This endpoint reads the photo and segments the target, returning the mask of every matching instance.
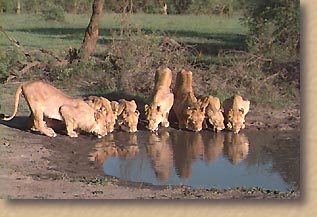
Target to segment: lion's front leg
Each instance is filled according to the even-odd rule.
[[[73,124],[66,123],[66,125],[67,135],[71,137],[78,137],[78,133],[75,132],[73,126],[72,127]]]
[[[168,119],[169,113],[167,112],[163,114],[163,119],[161,125],[164,127],[169,127],[169,123]]]
[[[65,105],[60,108],[60,113],[65,123],[66,127],[67,135],[71,137],[78,137],[78,134],[73,130],[77,128],[76,127],[75,123],[71,114],[74,112],[73,109],[74,111],[73,107]]]

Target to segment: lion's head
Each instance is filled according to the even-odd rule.
[[[186,110],[187,119],[186,120],[187,129],[197,132],[201,130],[202,130],[202,126],[205,116],[205,108],[200,106],[199,104],[198,104],[193,107],[188,107]]]
[[[106,117],[105,120],[106,125],[108,129],[108,132],[113,132],[117,117],[116,113],[115,115],[112,109],[112,106],[109,100],[103,97],[91,96],[89,96],[85,101],[86,103],[95,109],[101,111],[104,116]]]
[[[93,129],[91,129],[91,132],[94,133],[100,138],[106,135],[107,135],[108,131],[107,125],[105,124],[106,122],[106,118],[102,113],[101,111],[95,111],[94,116],[96,124],[95,125]]]
[[[129,101],[124,99],[120,99],[119,101],[118,122],[119,126],[123,131],[130,132],[136,132],[137,130],[138,119],[140,114],[138,110],[137,109],[137,105],[135,101],[133,100]]]
[[[245,127],[245,115],[244,108],[240,108],[239,110],[233,110],[231,109],[228,114],[228,121],[227,126],[228,128],[233,130],[234,133],[239,133],[241,129],[244,129]]]
[[[221,110],[214,110],[207,107],[206,109],[206,113],[209,123],[214,126],[213,127],[215,131],[220,131],[224,129],[225,127],[224,122],[224,118],[223,114]]]
[[[121,129],[127,132],[131,132],[132,133],[137,132],[138,119],[140,114],[138,110],[137,110],[133,112],[128,112],[124,111],[123,110],[122,117],[119,124]]]
[[[161,106],[159,105],[150,105],[150,106],[146,104],[145,107],[145,114],[147,122],[147,129],[148,129],[153,132],[158,130],[159,123],[160,124],[163,120],[163,114],[161,110]]]

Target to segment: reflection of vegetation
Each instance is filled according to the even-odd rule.
[[[282,138],[278,139],[274,138],[276,134],[272,133],[268,136],[268,133],[262,134],[258,132],[256,136],[248,135],[249,140],[252,145],[252,149],[250,149],[250,153],[248,157],[244,162],[249,166],[266,164],[268,162],[272,162],[272,172],[276,171],[281,175],[285,182],[292,186],[294,186],[295,190],[299,189],[300,177],[300,143],[296,133],[293,135],[281,135]],[[288,136],[291,138],[288,140]]]

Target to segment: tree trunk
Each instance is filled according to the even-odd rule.
[[[17,0],[16,14],[19,15],[20,15],[21,11],[21,4],[20,0]]]
[[[92,10],[92,14],[89,25],[88,26],[85,33],[84,39],[79,52],[79,56],[82,60],[86,62],[90,56],[90,55],[94,50],[98,39],[99,27],[99,21],[102,13],[103,5],[103,0],[95,0],[93,1]]]

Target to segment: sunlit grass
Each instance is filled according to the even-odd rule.
[[[192,44],[199,44],[209,46],[209,45],[224,46],[236,43],[241,44],[240,39],[232,36],[246,35],[246,28],[241,25],[238,15],[229,18],[225,17],[201,15],[171,15],[167,16],[161,15],[136,14],[132,16],[133,21],[143,29],[146,33],[155,32],[167,35],[180,42]],[[46,21],[40,16],[28,15],[24,14],[19,16],[13,15],[1,15],[0,24],[7,32],[11,36],[17,40],[26,47],[33,48],[41,48],[53,50],[66,50],[70,47],[80,47],[87,26],[90,18],[89,14],[79,15],[66,14],[64,22],[51,22]],[[120,14],[104,14],[100,22],[100,40],[97,49],[102,49],[102,47],[111,37],[111,30],[120,28]],[[10,42],[5,38],[3,34],[0,34],[0,48],[4,49],[10,45]]]

